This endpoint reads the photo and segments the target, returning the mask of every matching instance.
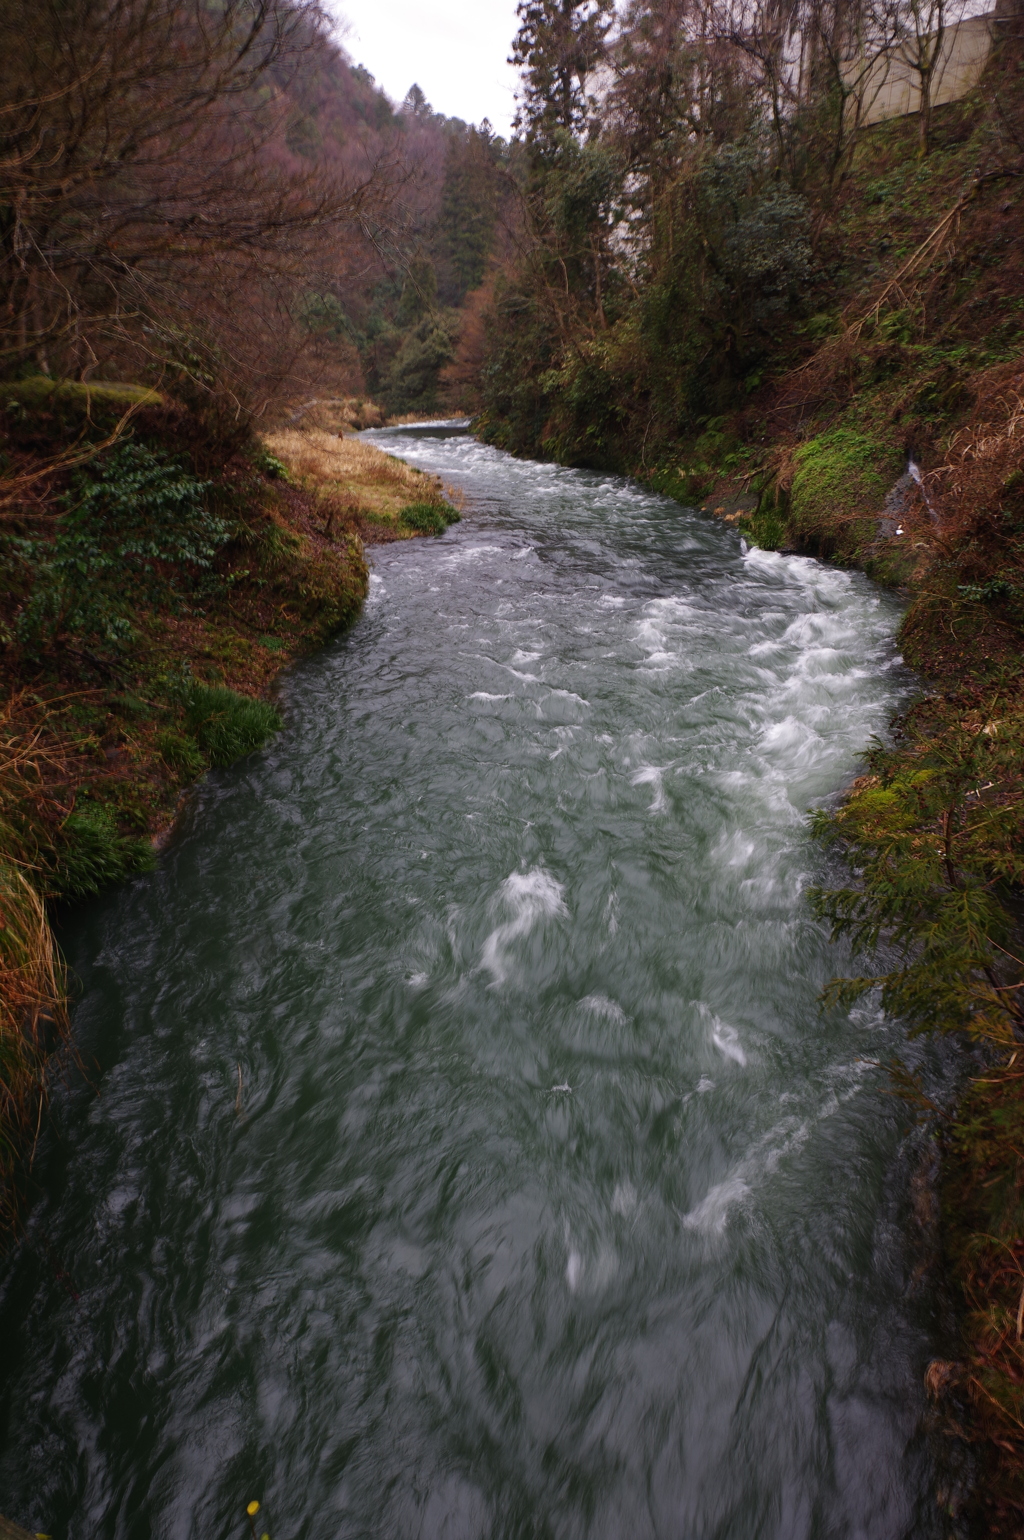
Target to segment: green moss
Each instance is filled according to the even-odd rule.
[[[139,384],[104,382],[81,382],[44,376],[34,376],[14,382],[0,382],[0,405],[9,409],[16,404],[25,410],[43,410],[59,405],[73,406],[84,414],[94,405],[119,407],[123,410],[133,406],[162,404],[163,398],[159,392]]]
[[[58,437],[68,433],[82,435],[90,429],[103,434],[111,432],[129,411],[165,406],[165,399],[156,391],[140,385],[104,382],[90,383],[36,376],[13,382],[0,382],[0,411],[13,431],[20,424],[28,431],[39,425]]]
[[[789,494],[789,527],[792,538],[821,555],[848,557],[866,547],[875,538],[877,517],[882,511],[886,494],[902,469],[902,455],[882,437],[876,438],[849,426],[836,426],[799,447],[793,457],[795,469]]]
[[[841,426],[832,429],[800,447],[794,454],[796,469],[790,493],[790,515],[801,524],[827,523],[839,515],[858,511],[874,516],[880,511],[886,494],[900,468],[889,447],[855,430]]]

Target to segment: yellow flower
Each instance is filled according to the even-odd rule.
[[[247,1514],[251,1517],[255,1515],[258,1512],[260,1505],[258,1501],[254,1500],[247,1505]]]

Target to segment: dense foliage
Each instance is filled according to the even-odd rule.
[[[175,458],[135,443],[124,443],[93,463],[75,479],[64,499],[64,509],[53,540],[24,539],[11,542],[30,570],[30,591],[17,619],[17,637],[32,649],[69,635],[121,644],[132,637],[131,612],[138,606],[168,605],[209,579],[218,550],[231,538],[232,525],[208,509],[210,483],[199,480]]]

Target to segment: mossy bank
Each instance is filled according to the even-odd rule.
[[[39,377],[0,385],[0,516],[0,1228],[11,1228],[40,1121],[49,1059],[67,1035],[67,984],[48,923],[58,906],[82,900],[154,863],[184,794],[200,775],[257,749],[283,724],[273,687],[282,667],[354,621],[368,588],[364,541],[439,532],[457,516],[439,483],[377,450],[317,428],[262,440],[243,426],[226,433],[155,390],[109,382],[89,386]]]

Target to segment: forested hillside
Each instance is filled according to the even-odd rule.
[[[916,1032],[954,1034],[973,1074],[957,1107],[936,1108],[903,1066],[893,1066],[900,1091],[931,1124],[941,1150],[942,1248],[962,1331],[952,1359],[930,1365],[926,1382],[950,1432],[966,1437],[981,1457],[974,1499],[979,1534],[1021,1534],[1024,1523],[1024,1354],[1021,1346],[1023,1115],[1018,1057],[1024,1038],[1019,912],[1024,880],[1024,261],[1024,29],[1020,5],[1001,3],[989,21],[994,45],[975,90],[940,106],[938,60],[968,8],[939,0],[798,0],[737,5],[717,0],[523,0],[515,54],[523,72],[518,226],[488,314],[482,434],[517,453],[629,473],[732,524],[749,542],[860,566],[906,595],[902,652],[925,679],[925,697],[895,726],[891,748],[876,747],[844,808],[818,817],[818,830],[850,856],[850,886],[813,895],[822,918],[861,949],[864,976],[836,981],[831,995],[849,1002],[872,990]],[[895,51],[919,110],[870,123],[872,70]]]
[[[460,304],[482,282],[495,228],[505,147],[488,131],[434,114],[416,87],[397,108],[331,40],[317,8],[303,0],[226,0],[216,8],[161,0],[96,0],[72,7],[21,5],[4,7],[0,72],[6,109],[0,135],[6,187],[0,273],[4,288],[2,369],[8,379],[34,373],[85,380],[126,379],[172,389],[205,409],[265,413],[300,392],[373,393],[395,411],[434,407],[438,373],[454,354]]]

